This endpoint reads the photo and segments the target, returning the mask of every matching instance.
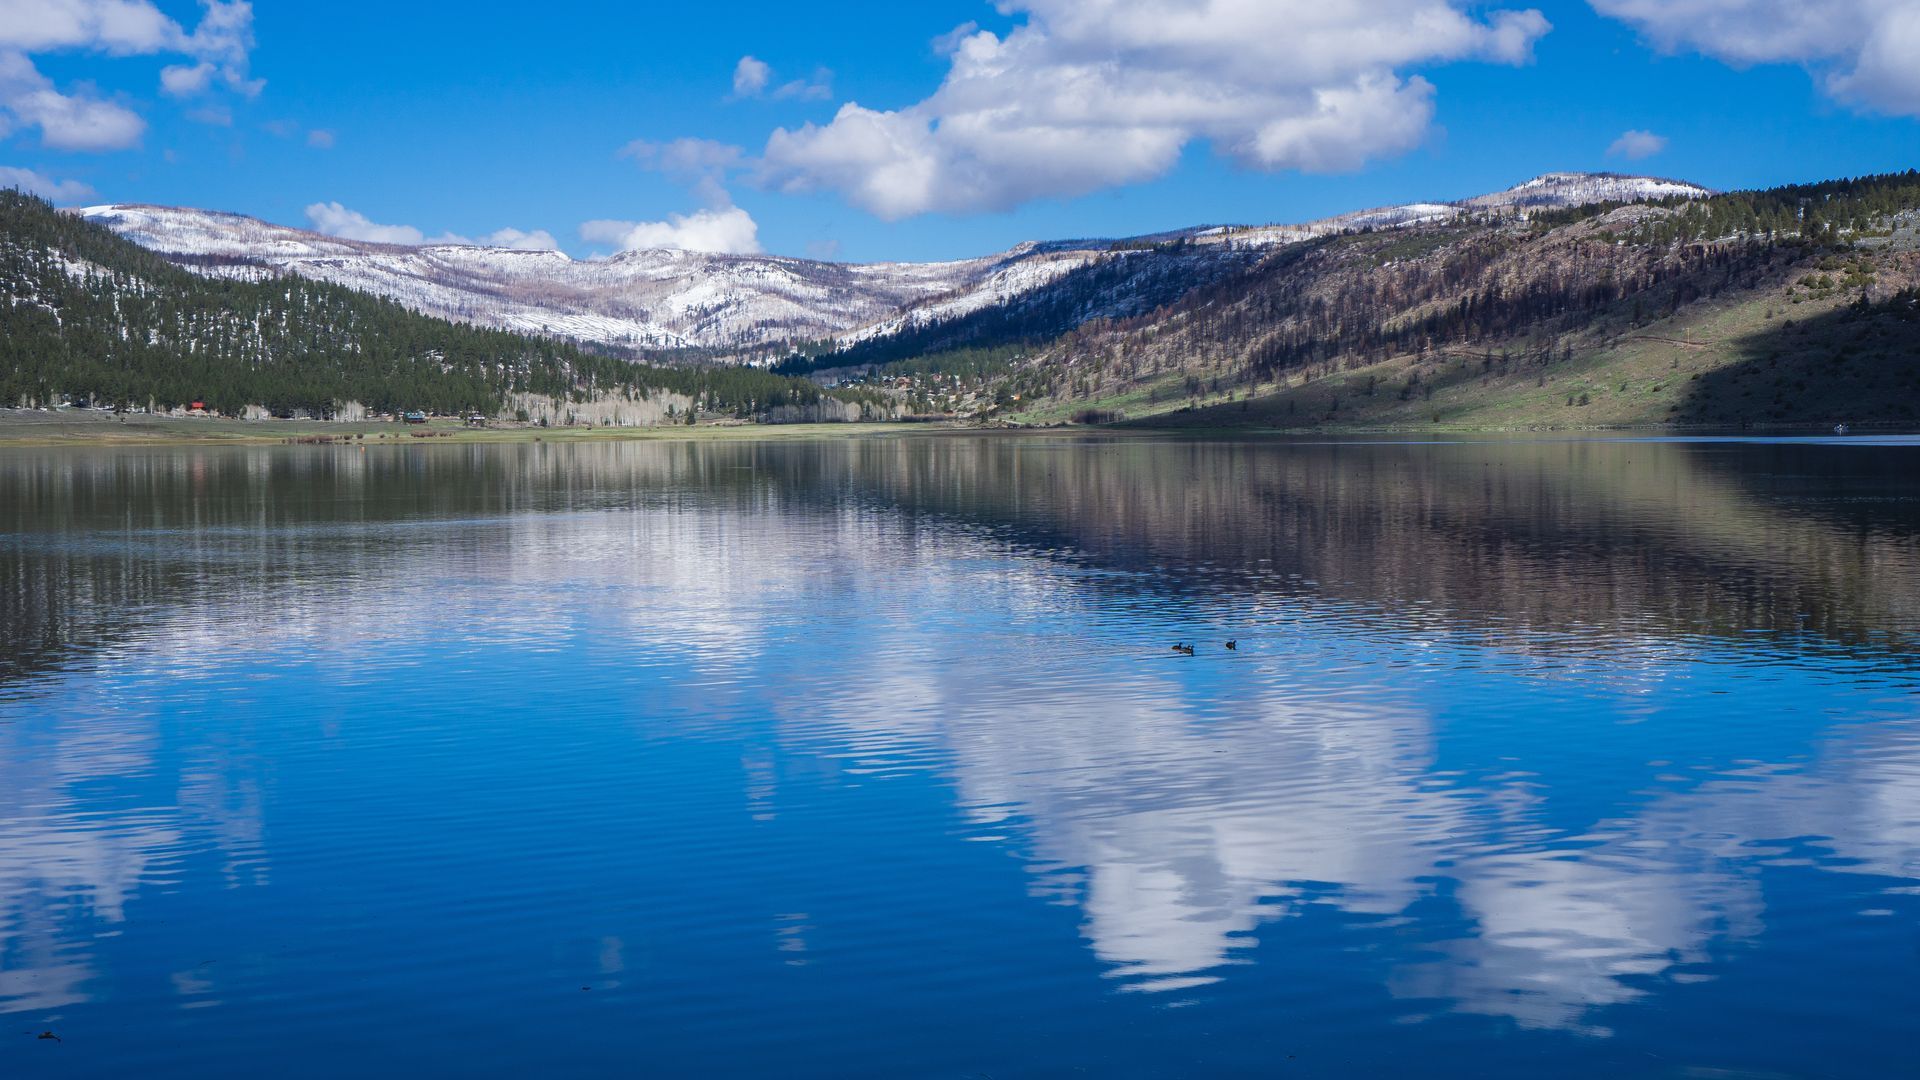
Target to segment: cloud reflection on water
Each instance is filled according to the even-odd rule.
[[[1587,464],[1625,490],[1583,511],[1549,468],[1500,476],[1500,512],[1540,526],[1501,543],[1465,525],[1475,504],[1440,480],[1404,521],[1379,508],[1378,462],[1244,462],[1243,483],[1271,482],[1259,522],[1205,515],[1231,492],[1181,487],[1188,466],[1141,475],[1075,460],[1027,469],[1028,532],[1009,536],[998,503],[927,497],[996,476],[999,453],[908,461],[942,480],[906,490],[887,449],[807,449],[799,460],[727,465],[740,448],[627,447],[492,459],[436,464],[494,501],[439,518],[445,476],[420,486],[395,520],[313,521],[263,539],[246,532],[96,532],[103,562],[158,565],[57,611],[30,610],[125,679],[155,687],[225,679],[259,657],[298,660],[322,687],[374,683],[431,662],[475,664],[600,649],[581,674],[630,691],[637,725],[671,717],[683,737],[722,738],[741,717],[773,717],[787,750],[834,757],[860,778],[915,771],[950,779],[959,811],[1028,860],[1035,898],[1077,904],[1086,945],[1120,986],[1148,992],[1196,991],[1255,961],[1273,923],[1331,913],[1357,924],[1410,926],[1425,955],[1393,961],[1382,983],[1401,998],[1539,1027],[1597,1030],[1601,1010],[1643,999],[1717,950],[1766,933],[1763,869],[1789,838],[1818,837],[1824,871],[1920,879],[1920,738],[1908,713],[1827,731],[1807,759],[1712,768],[1645,791],[1571,825],[1557,789],[1580,783],[1539,741],[1512,777],[1442,767],[1462,722],[1438,700],[1456,683],[1555,676],[1612,703],[1659,694],[1701,662],[1742,663],[1727,643],[1745,618],[1777,631],[1793,619],[1716,580],[1723,562],[1757,566],[1777,590],[1811,598],[1836,636],[1908,631],[1907,602],[1880,589],[1858,603],[1833,590],[1863,562],[1903,582],[1913,566],[1910,535],[1878,533],[1861,560],[1845,528],[1802,514],[1785,523],[1787,555],[1758,542],[1773,525],[1723,477],[1670,456],[1671,482],[1643,484]],[[116,926],[142,889],[184,873],[187,853],[217,851],[227,887],[267,885],[266,799],[242,731],[228,753],[175,762],[139,710],[59,701],[57,722],[0,727],[0,1011],[42,1010],[84,1000],[96,970],[67,903]],[[781,811],[780,765],[759,746],[745,758],[742,804],[763,821]],[[250,458],[238,479],[195,460],[192,484],[266,485],[272,471]],[[812,964],[813,911],[779,930],[778,947]],[[152,795],[142,803],[104,803],[94,785],[120,777]],[[1164,645],[1204,629],[1207,654],[1180,664]],[[1293,563],[1255,557],[1262,524]],[[1673,525],[1673,500],[1723,509]],[[1248,648],[1229,659],[1211,642],[1243,633]],[[600,949],[602,971],[620,970],[619,943]],[[1509,716],[1480,737],[1525,736]],[[377,483],[358,462],[341,484]],[[543,486],[558,476],[574,486],[562,501]],[[47,571],[91,581],[86,564]],[[1609,522],[1582,534],[1583,512]]]

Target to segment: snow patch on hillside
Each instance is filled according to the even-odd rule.
[[[1610,174],[1550,173],[1533,179],[1504,192],[1467,199],[1456,205],[1477,210],[1504,209],[1556,209],[1605,202],[1631,202],[1654,201],[1670,198],[1701,198],[1713,194],[1710,190],[1682,182],[1646,177],[1635,177]]]
[[[1257,251],[1359,230],[1414,227],[1492,212],[1522,212],[1611,201],[1631,202],[1710,195],[1705,189],[1665,179],[1552,172],[1500,193],[1450,203],[1426,202],[1366,210],[1307,223],[1201,228],[1116,243],[1106,240],[1027,243],[995,256],[950,262],[853,265],[788,258],[661,250],[631,251],[600,260],[574,260],[564,253],[450,245],[406,246],[347,240],[228,213],[141,205],[105,205],[76,212],[200,274],[248,281],[288,272],[385,297],[425,314],[521,332],[639,350],[694,347],[747,350],[787,342],[837,338],[849,344],[976,312],[1047,287],[1075,270],[1123,254],[1126,247],[1165,242]]]
[[[1046,255],[1010,263],[969,287],[956,293],[919,304],[893,317],[842,335],[838,341],[844,346],[893,335],[906,330],[957,318],[1007,302],[1032,292],[1102,258],[1100,253],[1092,251],[1075,251]]]
[[[996,273],[1000,257],[942,263],[857,266],[764,256],[736,256],[673,250],[635,250],[602,260],[578,261],[560,252],[440,245],[409,247],[339,239],[230,214],[162,207],[109,205],[77,212],[197,272],[217,277],[293,273],[386,297],[425,314],[522,332],[632,348],[753,347],[776,342],[827,338],[886,317],[926,300],[966,289]]]

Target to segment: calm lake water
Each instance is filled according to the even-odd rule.
[[[0,451],[0,1076],[456,1075],[1019,1076],[1913,1076],[1920,1023],[1920,445],[1713,442],[1218,443],[926,436],[842,441]]]

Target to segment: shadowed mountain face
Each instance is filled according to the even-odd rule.
[[[1788,311],[1735,343],[1735,360],[1696,378],[1675,419],[1700,424],[1770,423],[1790,420],[1913,427],[1920,422],[1920,290],[1908,289],[1876,302],[1862,301],[1797,320]]]

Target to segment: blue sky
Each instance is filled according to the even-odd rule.
[[[1198,223],[1303,220],[1364,206],[1483,193],[1559,168],[1646,172],[1728,188],[1920,166],[1920,78],[1901,57],[1920,54],[1920,6],[1905,0],[1586,0],[1498,6],[1424,0],[1016,0],[999,9],[973,0],[815,5],[736,0],[691,4],[469,3],[457,17],[430,5],[141,0],[0,0],[0,175],[70,202],[141,201],[222,209],[354,235],[551,241],[582,255],[626,245],[695,243],[862,260],[957,257],[996,250],[1025,239],[1135,234]],[[1638,157],[1609,151],[1630,131]]]

